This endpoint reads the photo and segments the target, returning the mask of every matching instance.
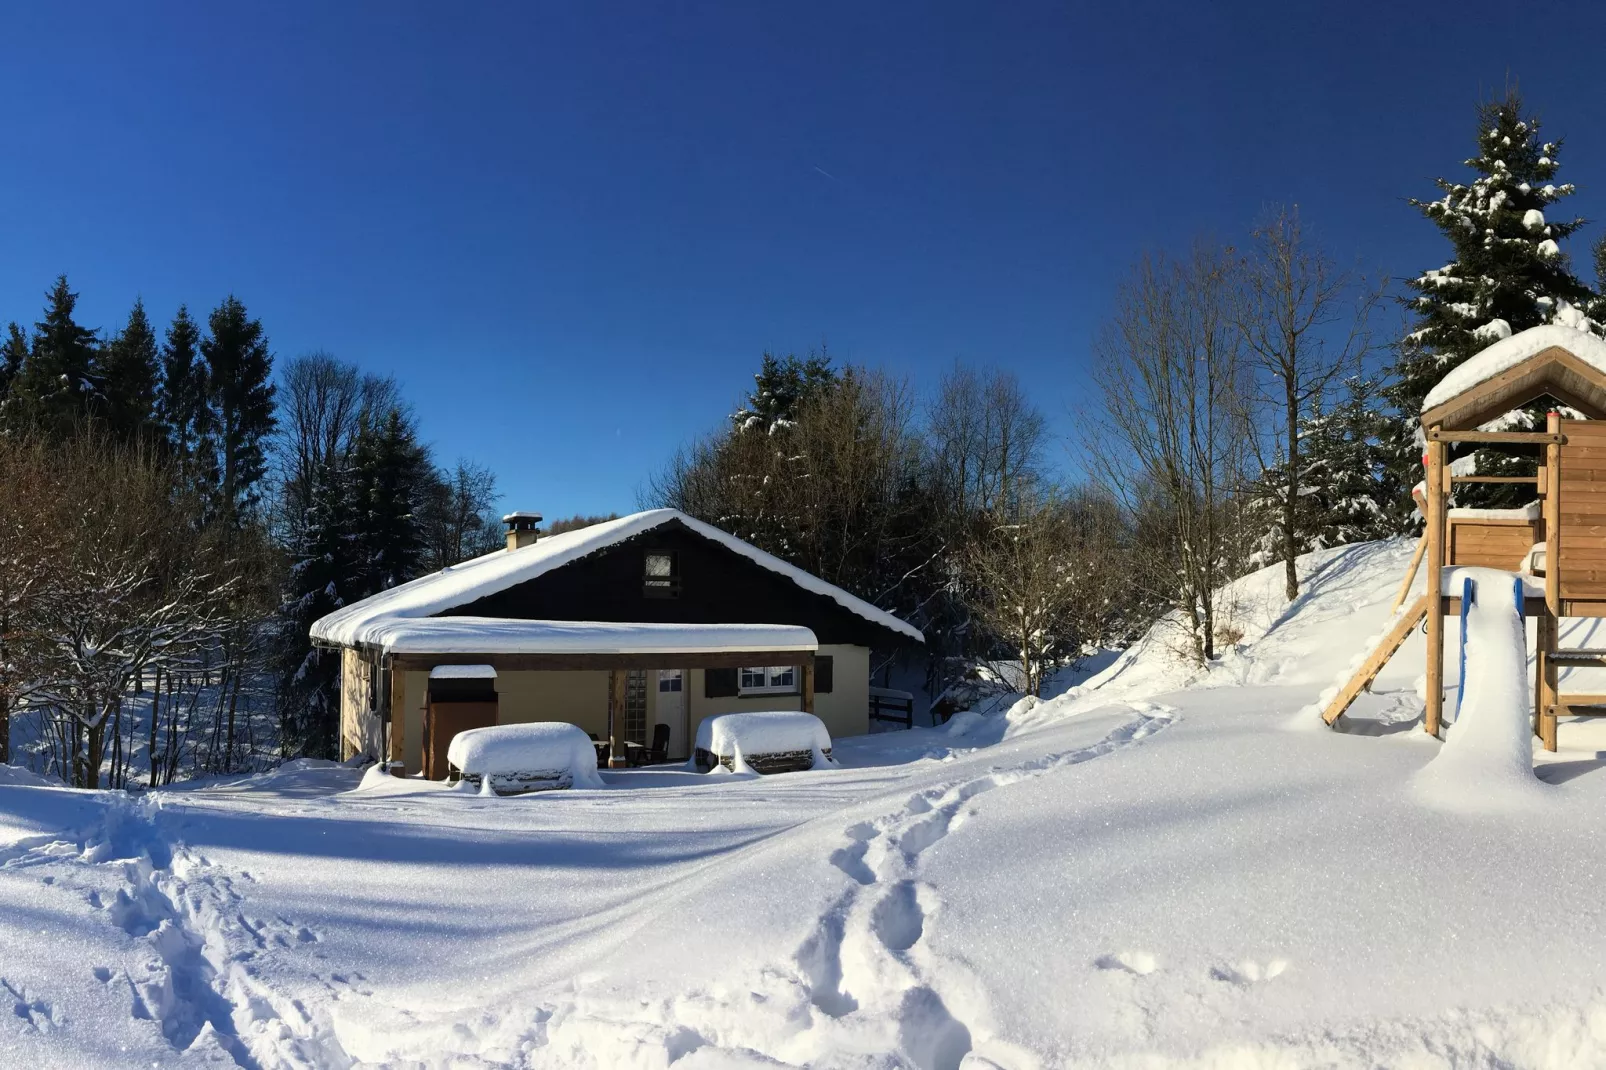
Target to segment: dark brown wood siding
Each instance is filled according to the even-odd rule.
[[[829,597],[806,590],[786,578],[673,521],[503,591],[453,609],[444,614],[508,618],[690,624],[733,623],[800,625],[811,629],[821,644],[859,645],[881,650],[918,645],[912,638],[858,616]],[[648,595],[644,586],[645,553],[665,550],[675,552],[680,595],[670,598]]]

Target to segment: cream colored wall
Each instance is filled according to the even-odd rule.
[[[609,673],[605,670],[583,671],[499,672],[496,682],[498,694],[498,721],[503,724],[542,721],[559,721],[571,723],[601,738],[607,738],[608,691]]]
[[[340,689],[340,750],[342,759],[362,754],[375,759],[382,758],[383,726],[381,718],[372,710],[370,667],[357,650],[342,647]]]
[[[833,657],[833,688],[830,693],[816,694],[814,712],[823,722],[833,738],[868,734],[869,730],[869,707],[870,650],[861,646],[820,646],[818,654]]]
[[[408,774],[422,771],[423,729],[424,712],[428,699],[429,671],[410,671],[393,677],[393,687],[399,684],[405,689],[402,698],[404,741],[404,755]]]
[[[867,734],[869,730],[868,703],[869,671],[869,648],[855,646],[828,645],[819,647],[818,654],[833,656],[833,690],[829,693],[815,695],[815,714],[820,717],[833,738]],[[701,721],[710,716],[726,713],[771,710],[801,710],[802,694],[783,694],[710,698],[705,696],[704,669],[691,670],[688,690],[690,737],[694,742]]]

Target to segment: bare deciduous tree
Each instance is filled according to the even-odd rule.
[[[424,542],[423,569],[438,570],[497,549],[502,537],[493,509],[499,497],[494,473],[482,465],[461,458],[452,470],[440,472],[426,489],[418,514]]]
[[[1234,321],[1234,269],[1229,251],[1201,243],[1183,260],[1156,254],[1143,257],[1118,291],[1115,310],[1096,340],[1094,378],[1102,396],[1102,412],[1088,423],[1085,444],[1094,466],[1110,490],[1143,525],[1135,577],[1158,598],[1182,612],[1193,657],[1201,663],[1216,656],[1216,589],[1233,576],[1241,548],[1233,494],[1244,483],[1246,446],[1241,418],[1247,389],[1243,341]]]
[[[27,702],[57,715],[68,744],[68,770],[75,786],[99,787],[108,726],[121,723],[122,704],[132,685],[153,665],[178,659],[215,640],[241,580],[227,568],[219,546],[197,532],[198,502],[175,501],[171,471],[138,449],[114,446],[96,432],[53,445],[40,473],[45,522],[55,535],[47,551],[47,581],[32,600],[18,629],[26,635],[26,658],[15,670],[34,682]]]
[[[974,614],[989,631],[1010,646],[1020,664],[1025,694],[1039,695],[1047,672],[1065,659],[1076,656],[1083,646],[1100,638],[1119,589],[1119,522],[1110,503],[1086,492],[1069,495],[1025,489],[1010,515],[994,514],[966,549],[966,565]]]
[[[1305,548],[1299,508],[1307,464],[1301,450],[1300,430],[1319,398],[1336,382],[1357,371],[1370,343],[1368,324],[1382,290],[1368,290],[1356,272],[1339,268],[1305,233],[1296,207],[1273,207],[1253,232],[1254,247],[1241,266],[1234,318],[1243,340],[1257,391],[1253,400],[1277,413],[1278,434],[1262,435],[1259,420],[1246,413],[1248,440],[1256,450],[1263,471],[1275,471],[1277,482],[1278,541],[1285,566],[1285,596],[1292,601],[1299,593],[1296,558]],[[1265,437],[1275,444],[1266,449]]]

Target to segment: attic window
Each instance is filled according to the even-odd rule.
[[[681,586],[677,555],[672,551],[648,551],[645,556],[644,569],[644,585],[643,592],[646,597],[672,598],[679,597]]]

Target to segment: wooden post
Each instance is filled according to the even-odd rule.
[[[814,713],[815,697],[815,668],[813,655],[808,655],[801,668],[802,677],[801,682],[802,711],[808,713]]]
[[[609,704],[608,709],[609,765],[612,769],[625,766],[625,758],[623,754],[621,729],[624,718],[626,699],[627,670],[612,668],[609,672]]]
[[[1426,477],[1426,529],[1428,570],[1426,579],[1427,609],[1426,695],[1424,729],[1437,738],[1440,730],[1443,696],[1443,646],[1444,604],[1442,595],[1443,571],[1446,557],[1445,536],[1446,501],[1445,497],[1446,445],[1430,438],[1426,447],[1427,462]]]
[[[1388,633],[1323,711],[1323,720],[1329,725],[1333,725],[1355,700],[1363,690],[1369,689],[1376,676],[1402,645],[1425,614],[1432,592],[1426,592],[1415,601],[1407,612],[1397,618]]]
[[[387,658],[380,671],[380,677],[387,689],[390,727],[389,756],[391,761],[401,763],[399,775],[406,775],[405,758],[405,673],[398,673]],[[396,772],[394,765],[391,771]]]
[[[1559,701],[1559,670],[1550,655],[1559,645],[1561,600],[1560,591],[1562,543],[1560,489],[1561,447],[1556,441],[1545,445],[1545,478],[1543,508],[1546,544],[1545,563],[1545,617],[1548,623],[1538,644],[1536,672],[1540,679],[1538,720],[1543,747],[1549,752],[1557,749],[1557,705]],[[1560,432],[1560,415],[1551,411],[1547,416],[1547,431],[1554,435]]]
[[[1419,538],[1405,576],[1398,590],[1396,598],[1391,608],[1391,615],[1397,612],[1406,599],[1411,585],[1419,569],[1427,547],[1427,534],[1425,529],[1423,535]]]

